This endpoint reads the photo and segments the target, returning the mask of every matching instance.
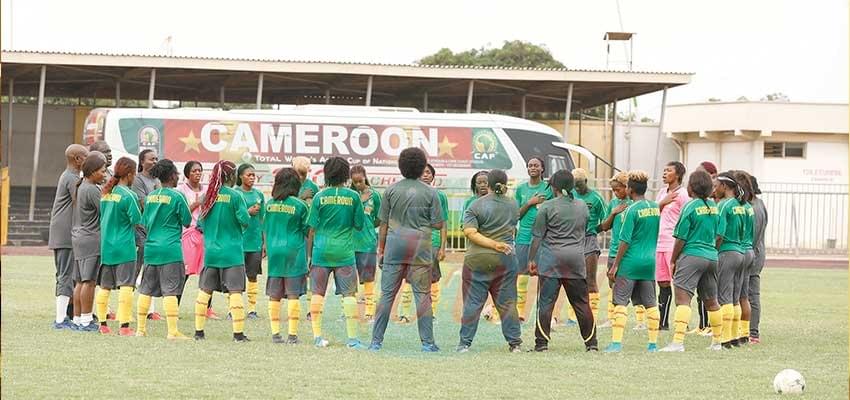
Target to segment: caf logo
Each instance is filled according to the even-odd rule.
[[[497,147],[497,139],[493,133],[488,131],[483,132],[477,132],[473,140],[473,148],[474,152],[473,155],[475,159],[484,160],[494,159]]]
[[[153,126],[148,125],[143,127],[139,131],[139,142],[141,147],[154,148],[158,146],[160,139],[159,131]]]

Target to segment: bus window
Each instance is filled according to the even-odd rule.
[[[543,157],[546,161],[547,167],[545,170],[544,178],[548,178],[553,172],[562,169],[572,169],[574,164],[568,152],[552,146],[552,142],[559,141],[560,139],[551,135],[539,132],[526,130],[505,128],[504,130],[519,151],[523,159],[527,161],[530,157],[537,156]]]

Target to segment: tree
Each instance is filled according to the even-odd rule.
[[[720,102],[723,101],[719,98],[714,97],[710,97],[708,100],[708,102]]]
[[[565,68],[564,64],[554,58],[548,49],[544,46],[518,40],[505,41],[501,48],[492,48],[482,47],[478,49],[472,49],[456,53],[447,48],[443,48],[431,55],[422,58],[416,62],[423,65],[466,65],[534,68]]]
[[[768,94],[760,99],[761,101],[776,102],[789,102],[790,100],[788,96],[781,92],[776,92],[774,93]]]

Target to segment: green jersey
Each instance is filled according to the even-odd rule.
[[[255,205],[259,205],[259,212],[254,215],[250,215],[249,223],[243,234],[243,252],[258,252],[262,250],[263,241],[262,232],[262,223],[265,212],[264,204],[265,200],[263,193],[258,190],[253,188],[249,191],[245,191],[240,186],[236,190],[243,196],[247,208],[249,209]]]
[[[753,250],[754,232],[754,216],[755,214],[754,209],[750,203],[745,203],[744,206],[746,214],[744,216],[743,240],[742,244],[745,251]]]
[[[441,207],[442,211],[442,217],[446,225],[448,222],[448,200],[447,196],[443,191],[437,190],[437,193]],[[432,248],[439,248],[441,245],[441,230],[435,229],[432,232]]]
[[[572,192],[574,198],[584,201],[587,205],[589,213],[586,230],[586,235],[596,235],[598,232],[598,226],[604,217],[607,211],[604,200],[600,194],[592,189],[588,189],[588,192],[582,195],[577,190],[573,189]]]
[[[673,233],[674,238],[681,240],[685,243],[681,254],[698,257],[714,261],[718,261],[718,253],[715,245],[718,220],[718,206],[711,200],[704,200],[695,198],[689,201],[683,208]]]
[[[230,187],[222,186],[212,207],[204,218],[198,220],[198,226],[203,231],[204,243],[204,267],[225,268],[244,265],[243,233],[250,221],[250,217],[248,213],[244,198],[238,191]]]
[[[298,194],[299,198],[303,195],[305,191],[310,190],[312,191],[312,194],[314,198],[316,194],[318,194],[319,190],[318,186],[311,180],[310,179],[306,179],[302,184]],[[309,207],[312,203],[306,203]]]
[[[354,249],[352,245],[355,231],[362,229],[365,224],[365,215],[362,202],[359,195],[351,189],[340,187],[327,187],[316,194],[313,198],[308,224],[315,231],[314,235],[312,253],[312,265],[330,268],[355,265]]]
[[[660,211],[656,202],[644,199],[634,203],[623,212],[624,218],[619,235],[619,240],[629,246],[620,262],[617,275],[633,280],[655,280],[655,257],[660,220]]]
[[[354,251],[364,253],[375,253],[377,248],[377,235],[375,226],[377,222],[381,204],[381,197],[375,190],[370,188],[369,190],[370,194],[368,199],[362,202],[364,217],[364,224],[362,228],[354,233]]]
[[[553,198],[553,194],[549,185],[542,181],[536,185],[532,186],[527,182],[520,185],[516,188],[514,197],[520,210],[532,198],[541,194],[545,201]],[[532,238],[532,231],[538,210],[538,204],[528,208],[525,214],[519,220],[516,239],[516,245],[527,245],[531,244]]]
[[[181,237],[183,228],[191,224],[192,218],[185,196],[175,189],[167,188],[156,189],[145,197],[145,204],[142,219],[147,235],[144,245],[145,263],[151,266],[157,266],[179,262],[183,262]]]
[[[268,277],[298,277],[308,273],[306,250],[306,239],[308,228],[309,209],[305,202],[295,197],[289,196],[284,201],[271,199],[265,206],[265,217],[263,221],[263,229],[266,239],[266,251],[268,258]]]
[[[609,248],[609,259],[615,259],[619,246],[619,231],[623,221],[625,210],[619,213],[613,220],[611,228],[611,238]],[[625,204],[629,206],[634,202],[628,198],[622,200],[615,197],[609,204],[608,215],[609,217],[620,204]]]
[[[126,186],[116,184],[111,193],[102,196],[100,202],[101,260],[102,265],[116,265],[136,261],[135,226],[141,222],[141,213],[136,195]]]
[[[717,228],[717,236],[723,239],[719,252],[730,251],[734,251],[744,254],[743,242],[744,232],[744,218],[746,215],[746,209],[735,198],[727,198],[722,200],[719,205],[719,218]]]

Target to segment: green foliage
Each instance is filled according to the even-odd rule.
[[[428,65],[443,65],[488,66],[534,68],[565,68],[564,64],[554,58],[548,49],[544,46],[518,40],[505,41],[501,48],[492,48],[482,47],[478,49],[472,49],[456,53],[446,47],[431,55],[424,57],[418,61],[419,64]]]

